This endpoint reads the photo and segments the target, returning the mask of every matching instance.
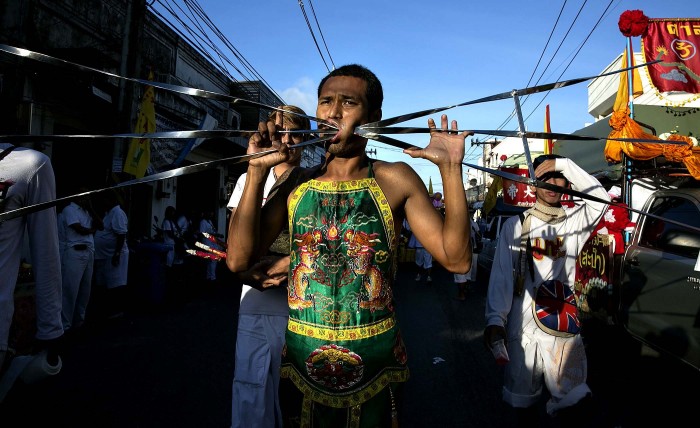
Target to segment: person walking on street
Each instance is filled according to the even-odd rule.
[[[236,342],[232,411],[232,428],[282,428],[283,421],[279,395],[280,369],[289,312],[286,285],[279,283],[287,280],[287,263],[282,271],[280,281],[275,282],[274,278],[265,277],[262,284],[250,285],[260,280],[250,276],[258,271],[240,273],[238,278],[243,281],[240,300]],[[280,186],[288,182],[293,183],[302,155],[302,149],[293,150],[293,145],[310,138],[301,134],[284,134],[281,141],[292,148],[291,158],[271,168],[265,182],[263,193],[263,205],[274,186]],[[286,228],[274,242],[267,257],[288,258],[290,250],[290,234]],[[310,129],[310,119],[285,112],[282,119],[283,129],[289,131]],[[244,189],[246,178],[245,172],[238,178],[228,204],[232,220]],[[285,105],[279,108],[306,116],[306,112],[295,106]],[[230,239],[236,232],[231,220],[228,232]],[[247,153],[254,153],[256,146],[251,144]],[[268,119],[274,123],[276,116],[274,111]],[[236,250],[232,247],[228,254]],[[252,366],[251,361],[259,362]]]
[[[128,279],[129,249],[127,244],[128,220],[126,213],[120,206],[118,196],[115,191],[109,191],[103,197],[103,202],[106,214],[103,220],[103,229],[96,232],[95,237],[95,286],[100,288],[104,293],[107,318],[118,318],[123,316],[126,300],[126,288]]]
[[[415,279],[416,282],[420,282],[424,278],[428,284],[432,283],[432,279],[431,275],[432,271],[432,256],[423,246],[413,233],[412,232],[406,247],[410,249],[415,249],[415,256],[414,260],[417,268],[417,273]],[[410,232],[411,230],[407,220],[404,219],[403,227]]]
[[[94,238],[95,232],[103,228],[101,218],[94,210],[90,198],[83,197],[72,202],[63,209],[62,216],[65,226],[65,233],[66,241],[61,263],[63,296],[62,301],[62,317],[63,327],[66,333],[71,333],[82,326],[85,320],[87,307],[89,302],[92,284],[95,251]],[[80,193],[86,192],[87,188],[80,188]]]
[[[485,317],[487,325],[484,332],[485,345],[490,348],[501,340],[505,342],[509,361],[505,366],[503,400],[515,409],[520,426],[529,427],[538,426],[540,412],[536,405],[546,386],[550,396],[546,406],[547,414],[554,416],[565,426],[584,426],[591,410],[587,408],[591,391],[587,384],[587,360],[581,335],[574,292],[575,267],[578,254],[607,207],[604,203],[587,200],[570,208],[561,207],[562,194],[546,188],[536,188],[536,205],[525,212],[524,217],[514,216],[505,222],[497,247],[488,287]],[[565,188],[569,185],[576,190],[604,200],[609,200],[607,193],[598,181],[570,160],[556,154],[538,156],[533,163],[537,180]]]
[[[272,167],[290,158],[289,146],[280,141],[281,113],[273,124],[262,122],[248,144],[264,148],[279,144],[279,151],[249,160],[245,188],[231,224],[238,231],[227,243],[233,255],[226,260],[233,272],[247,271],[264,254],[286,224],[290,227],[292,249],[290,255],[288,295],[289,319],[280,376],[296,385],[298,405],[290,405],[285,420],[294,420],[303,426],[362,427],[390,426],[398,421],[401,385],[408,379],[406,351],[396,318],[392,287],[399,236],[403,219],[407,218],[415,235],[442,266],[451,272],[468,270],[471,260],[467,204],[462,182],[466,132],[458,133],[457,121],[449,123],[446,115],[442,115],[440,128],[429,118],[431,137],[428,147],[403,150],[411,157],[426,159],[436,164],[440,170],[444,190],[450,202],[444,219],[431,204],[424,184],[416,172],[406,163],[371,160],[366,153],[367,140],[354,132],[357,126],[380,120],[383,95],[380,82],[372,72],[363,66],[352,64],[333,69],[319,84],[316,117],[320,118],[319,129],[336,133],[326,144],[326,159],[320,167],[307,170],[308,177],[287,196],[271,198],[262,206],[265,179]]]

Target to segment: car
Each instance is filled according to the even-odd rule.
[[[484,228],[482,238],[482,247],[477,260],[480,275],[486,275],[487,279],[490,273],[501,229],[505,221],[511,217],[517,215],[526,211],[529,207],[518,206],[505,204],[502,197],[498,197],[495,206],[489,211],[487,216],[483,220]]]
[[[631,240],[623,256],[621,273],[617,319],[631,335],[666,355],[672,356],[700,370],[700,231],[700,187],[655,191],[644,204],[644,210],[659,217],[645,216],[638,220]],[[688,225],[695,229],[681,227],[678,224]]]

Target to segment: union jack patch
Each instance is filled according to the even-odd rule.
[[[550,334],[561,337],[572,337],[580,332],[580,322],[578,316],[578,309],[575,295],[569,286],[557,280],[548,280],[543,283],[537,288],[533,302],[533,315],[538,326],[544,331]]]

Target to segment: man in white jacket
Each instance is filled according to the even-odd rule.
[[[497,248],[490,276],[485,314],[487,326],[484,333],[484,341],[489,348],[500,339],[505,339],[510,360],[505,367],[503,400],[515,408],[520,426],[538,426],[539,411],[536,406],[546,386],[551,397],[547,403],[547,413],[574,426],[585,422],[571,414],[583,405],[572,407],[592,393],[587,385],[587,362],[579,327],[574,289],[575,267],[577,255],[608,206],[603,203],[586,200],[568,208],[561,207],[562,194],[543,188],[536,188],[536,205],[524,213],[524,218],[515,215],[505,223]],[[544,155],[535,159],[533,165],[537,180],[563,187],[570,185],[573,189],[606,201],[610,198],[601,184],[572,161],[557,155]]]

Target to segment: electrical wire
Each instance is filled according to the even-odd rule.
[[[332,65],[334,70],[336,68],[329,50],[324,37],[319,23],[311,0],[308,0],[309,2],[314,19],[325,48],[326,48],[326,52]]]
[[[616,0],[610,0],[610,1],[598,20],[589,33],[580,45],[576,52],[563,71],[562,71],[557,79],[560,79],[562,76],[570,66],[575,58],[577,57],[581,50],[595,30],[600,23],[606,15],[606,13],[612,4]],[[551,91],[548,91],[543,97],[540,101],[525,119],[526,120],[531,116],[547,97]]]
[[[559,14],[551,31],[547,41],[543,49],[536,65],[526,85],[528,87],[537,70],[557,26],[568,0],[565,0],[560,9]],[[574,25],[587,1],[585,0],[584,1],[576,16],[556,50],[552,56],[549,62],[540,75],[536,84],[538,84],[544,74],[551,64],[556,55],[563,44]],[[495,129],[499,130],[503,129],[516,115],[516,110],[514,109],[504,121]],[[529,95],[521,101],[521,108],[525,103]],[[490,137],[490,135],[484,138],[484,141]]]
[[[219,70],[234,82],[240,83],[242,82],[231,74],[229,67],[235,71],[244,81],[258,80],[265,83],[270,90],[282,101],[281,96],[275,92],[265,80],[225,36],[211,20],[201,6],[194,0],[183,0],[185,9],[174,1],[166,0],[153,0],[159,4],[162,10],[170,14],[177,23],[176,25],[167,18],[153,5],[149,5],[151,11],[166,23]],[[202,23],[213,33],[216,37],[233,55],[240,62],[241,67],[235,64],[209,36]],[[241,84],[241,88],[250,99],[254,98],[253,94]],[[186,22],[183,17],[187,18],[191,23]],[[178,14],[175,9],[180,10]]]
[[[328,72],[330,73],[330,69],[322,52],[315,35],[308,17],[302,0],[298,0],[299,5],[310,32],[315,45]]]

